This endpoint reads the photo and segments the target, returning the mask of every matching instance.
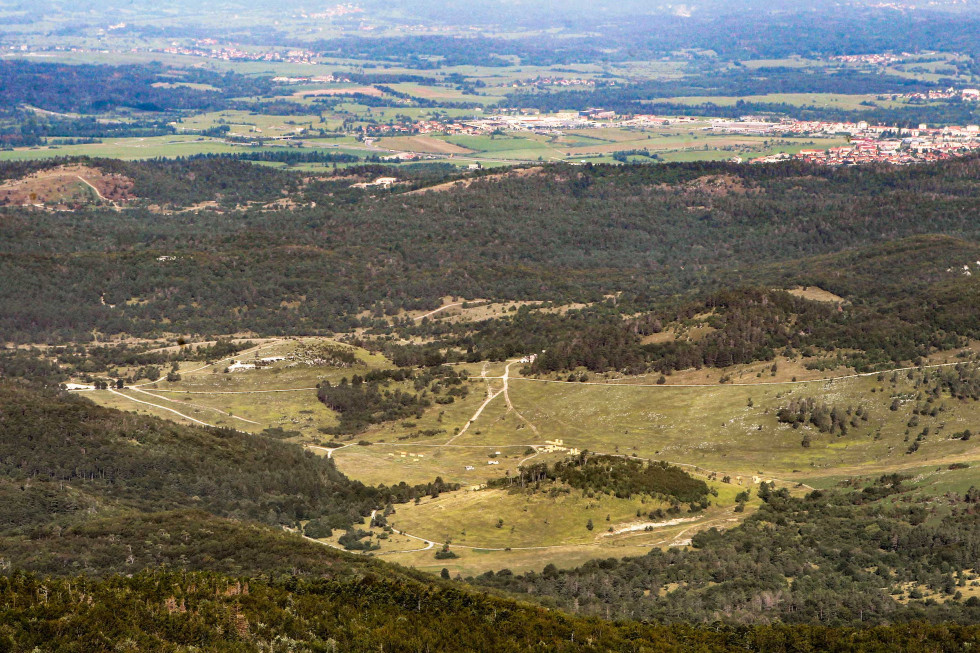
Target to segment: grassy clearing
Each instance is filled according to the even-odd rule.
[[[744,513],[734,513],[731,509],[738,488],[723,484],[711,484],[720,491],[709,510],[696,514],[683,513],[663,522],[652,522],[646,517],[637,518],[636,510],[646,513],[662,504],[651,498],[618,499],[608,495],[587,498],[577,491],[552,497],[544,493],[527,494],[502,490],[460,491],[422,500],[419,504],[399,506],[389,520],[396,529],[440,543],[450,542],[457,559],[439,560],[433,557],[439,546],[427,551],[387,554],[393,559],[434,573],[445,567],[455,574],[471,575],[505,567],[517,572],[532,570],[539,571],[549,563],[564,567],[580,564],[586,560],[613,556],[642,555],[654,547],[685,546],[695,532],[709,527],[727,528],[736,524],[758,506],[758,499],[753,496]],[[381,552],[394,550],[385,543]],[[591,518],[594,530],[586,528]]]
[[[269,427],[298,432],[292,439],[299,442],[312,442],[329,440],[319,429],[337,425],[336,415],[316,399],[315,386],[326,379],[334,383],[353,374],[392,366],[381,356],[357,349],[357,355],[362,365],[351,368],[340,368],[311,365],[294,361],[278,361],[260,369],[225,372],[233,360],[248,363],[257,359],[295,354],[305,346],[320,343],[322,338],[272,340],[253,350],[209,366],[199,362],[180,363],[181,380],[173,383],[163,380],[141,387],[156,397],[127,390],[128,395],[218,426],[226,426],[249,432],[260,432]],[[180,419],[173,413],[128,401],[106,392],[96,392],[86,395],[99,403],[129,410],[138,409],[172,419]]]
[[[510,134],[502,136],[489,136],[454,135],[442,137],[445,141],[473,151],[489,153],[522,149],[546,149],[546,146],[538,144],[533,140],[522,135],[514,134]]]
[[[617,380],[594,377],[592,383],[545,383],[517,378],[518,366],[511,366],[509,396],[515,410],[509,410],[502,395],[489,402],[475,421],[469,422],[489,394],[503,389],[500,379],[472,380],[470,395],[449,405],[433,405],[418,419],[375,425],[356,438],[377,443],[373,447],[350,447],[336,454],[339,467],[354,478],[372,483],[411,479],[421,482],[441,475],[448,481],[475,485],[515,470],[532,445],[543,445],[545,440],[562,439],[569,447],[691,464],[748,482],[754,477],[801,480],[893,470],[953,461],[980,459],[975,441],[949,440],[948,434],[978,428],[980,408],[975,402],[945,402],[947,409],[935,417],[919,416],[917,425],[909,427],[916,389],[903,373],[893,383],[870,376],[792,384],[792,379],[821,379],[828,373],[803,368],[801,362],[782,359],[774,376],[769,362],[726,371],[737,385],[718,384],[719,370],[676,372],[661,386],[653,376]],[[358,370],[313,368],[280,362],[264,369],[225,373],[217,366],[184,375],[179,383],[159,382],[146,390],[182,390],[158,394],[186,405],[158,402],[195,418],[257,432],[272,425],[300,432],[299,441],[327,440],[318,429],[335,424],[335,417],[315,399],[315,391],[245,394],[255,390],[311,388],[326,378],[334,382]],[[799,397],[811,397],[843,409],[864,406],[871,416],[841,436],[819,433],[812,425],[794,429],[775,420],[778,408]],[[931,430],[917,452],[907,453],[909,441],[927,426]],[[259,353],[260,357],[273,355],[298,345],[286,342]],[[362,353],[367,369],[386,365],[383,359]],[[502,376],[504,363],[486,364],[488,377]],[[121,398],[94,393],[96,400],[120,406]],[[480,376],[481,365],[461,365],[472,377]],[[501,451],[497,465],[487,465],[489,452]],[[241,423],[208,407],[259,423]],[[896,396],[900,399],[900,410],[889,410]],[[436,431],[436,436],[420,436],[423,431]],[[808,434],[811,447],[800,444]],[[699,383],[706,387],[680,387]],[[450,442],[457,447],[438,447]]]
[[[549,562],[569,566],[591,558],[640,554],[651,547],[683,544],[695,529],[736,524],[744,515],[731,512],[735,493],[769,479],[793,489],[799,481],[813,487],[833,487],[845,479],[897,472],[909,475],[914,487],[926,494],[963,493],[976,482],[980,437],[965,441],[951,436],[966,429],[980,430],[980,402],[941,399],[937,416],[913,415],[918,389],[905,373],[826,379],[827,372],[804,369],[802,361],[780,358],[774,375],[771,363],[758,363],[725,370],[691,370],[672,374],[662,386],[651,376],[619,379],[593,375],[589,383],[544,383],[519,377],[519,364],[510,365],[508,394],[514,409],[509,408],[502,392],[505,362],[459,365],[472,377],[469,396],[448,405],[432,405],[420,418],[372,426],[333,456],[340,471],[369,484],[425,483],[439,476],[466,489],[398,508],[391,521],[397,529],[437,542],[452,541],[459,559],[435,560],[433,551],[409,551],[423,545],[405,538],[384,542],[380,552],[394,560],[436,572],[444,567],[465,575],[502,567],[539,570]],[[293,439],[307,443],[328,439],[318,430],[336,423],[336,417],[316,400],[314,391],[239,395],[235,392],[312,387],[324,379],[335,381],[356,371],[390,366],[382,357],[358,351],[364,366],[352,369],[312,367],[280,361],[266,368],[224,374],[228,361],[202,369],[199,363],[181,364],[181,382],[155,384],[156,399],[127,389],[127,396],[160,405],[157,409],[108,392],[88,393],[98,403],[181,420],[161,408],[173,408],[195,419],[257,432],[274,425],[301,434]],[[566,453],[535,454],[532,447],[557,438],[569,447],[673,462],[700,476],[716,472],[714,505],[696,521],[607,537],[608,528],[620,529],[636,521],[637,508],[645,513],[659,506],[653,499],[588,498],[576,491],[556,496],[481,489],[487,480],[513,474],[523,461],[554,462]],[[810,397],[841,409],[863,407],[870,416],[856,421],[844,436],[821,433],[811,424],[793,428],[776,420],[776,411],[792,399]],[[317,339],[281,340],[263,342],[263,348],[238,356],[243,361],[288,354]],[[925,427],[929,433],[910,454],[910,444]],[[499,394],[473,419],[490,392]],[[210,408],[258,422],[249,425]],[[721,374],[729,375],[736,385],[718,383]],[[934,357],[935,363],[953,358],[949,353]],[[592,518],[594,531],[584,528]],[[807,434],[811,446],[801,446]]]
[[[600,543],[610,535],[610,531],[650,521],[636,516],[636,512],[669,507],[666,503],[651,498],[619,499],[609,495],[590,498],[575,490],[552,497],[543,492],[531,493],[512,492],[500,489],[451,492],[436,499],[428,499],[418,505],[402,507],[389,521],[397,529],[440,542],[451,541],[454,545],[493,548],[545,546]],[[681,514],[678,519],[692,519],[693,515]],[[587,527],[589,520],[593,522],[592,531]]]

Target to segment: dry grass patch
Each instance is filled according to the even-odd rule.
[[[114,202],[132,199],[133,181],[125,176],[116,174],[107,174],[95,168],[79,165],[63,166],[41,171],[19,179],[9,180],[0,185],[0,205],[42,205],[54,207],[65,207],[79,203],[89,204],[104,201]]]
[[[848,303],[845,299],[835,294],[815,286],[811,286],[805,287],[799,286],[785,291],[790,294],[807,300],[839,304]]]
[[[442,154],[470,154],[472,150],[429,136],[399,136],[395,137],[385,137],[378,140],[377,145],[383,148],[397,151]]]
[[[406,192],[405,195],[421,194],[428,192],[443,192],[455,189],[464,189],[469,187],[473,183],[477,181],[497,181],[511,177],[524,177],[539,174],[544,170],[538,166],[533,167],[516,169],[501,173],[476,177],[472,177],[439,184],[424,188]],[[469,149],[465,152],[471,152]]]

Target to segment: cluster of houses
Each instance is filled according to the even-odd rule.
[[[540,88],[543,87],[590,87],[595,86],[595,81],[591,79],[579,78],[550,77],[537,76],[537,77],[513,81],[511,85],[513,88],[532,87]]]
[[[323,75],[304,77],[299,77],[277,76],[272,79],[273,82],[281,84],[300,84],[313,83],[317,84],[334,83],[350,83],[351,80],[346,76],[340,75],[327,74]]]
[[[883,125],[870,125],[866,122],[771,121],[750,117],[737,120],[723,119],[713,120],[707,129],[713,132],[781,136],[848,136],[847,145],[824,149],[803,149],[793,157],[787,154],[772,155],[751,160],[750,163],[763,163],[796,158],[809,162],[831,165],[852,165],[870,163],[908,164],[919,162],[938,161],[962,156],[980,149],[980,125],[954,126],[931,128],[924,123],[912,128]]]
[[[486,132],[470,122],[444,122],[436,120],[420,120],[413,122],[398,122],[387,124],[368,125],[365,130],[369,134],[376,136],[391,135],[421,135],[436,134],[459,135],[479,135]]]
[[[566,447],[562,439],[557,439],[553,440],[546,440],[545,445],[537,448],[538,453],[550,453],[565,452],[570,456],[578,456],[582,452],[578,449],[573,447]]]
[[[924,92],[915,92],[903,94],[901,97],[905,99],[925,101],[959,98],[964,101],[976,101],[980,100],[980,89],[971,88],[959,89],[951,88],[939,90],[931,90]]]
[[[545,114],[533,109],[523,109],[480,118],[447,121],[433,120],[406,121],[366,126],[365,130],[370,136],[443,134],[450,135],[483,135],[497,131],[528,132],[553,135],[560,135],[566,130],[589,129],[615,127],[657,127],[703,122],[703,118],[688,116],[669,117],[650,115],[619,116],[613,111],[597,108],[575,112],[561,112],[553,114]]]
[[[298,15],[298,18],[306,20],[319,20],[336,18],[352,14],[364,13],[363,9],[351,3],[338,4],[321,12],[308,14],[301,10]]]
[[[923,124],[914,129],[880,126],[868,126],[864,123],[858,123],[855,130],[847,132],[853,134],[848,145],[822,150],[809,149],[800,151],[796,157],[811,162],[832,165],[852,165],[866,163],[878,163],[905,164],[945,160],[966,155],[980,149],[980,126],[974,125],[931,128]]]
[[[899,61],[906,56],[910,56],[904,52],[902,57],[892,54],[875,54],[853,55],[843,55],[831,57],[834,60],[849,63],[879,65],[888,65]]]
[[[812,163],[831,165],[855,165],[873,163],[886,163],[900,165],[924,162],[940,161],[963,156],[980,149],[980,141],[974,140],[958,141],[933,141],[913,139],[895,140],[854,139],[848,145],[821,150],[809,149],[800,151],[795,158]]]
[[[157,50],[152,48],[148,51],[154,52],[214,59],[226,61],[257,61],[302,64],[315,64],[316,53],[306,50],[293,50],[283,51],[273,50],[251,51],[232,46],[218,46],[214,39],[195,40],[194,45],[186,46],[173,41],[169,47]]]

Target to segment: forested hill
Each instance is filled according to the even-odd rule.
[[[914,235],[943,234],[974,241],[980,233],[980,160],[973,158],[943,164],[898,168],[826,169],[794,164],[755,166],[703,163],[644,166],[557,166],[477,180],[469,186],[414,194],[341,188],[338,181],[298,180],[290,174],[217,161],[196,162],[195,175],[215,188],[227,174],[243,207],[251,186],[263,195],[280,180],[298,206],[279,212],[260,204],[238,210],[160,213],[138,201],[129,209],[81,208],[73,213],[49,213],[9,207],[0,212],[0,338],[9,341],[86,339],[94,328],[106,333],[157,333],[161,324],[184,332],[220,333],[249,328],[262,333],[310,333],[351,328],[359,312],[385,301],[387,308],[435,308],[444,296],[593,302],[612,292],[646,296],[653,303],[675,295],[757,278],[771,262],[796,262],[800,279],[807,276],[806,256],[824,255]],[[180,183],[167,181],[186,172],[186,162],[125,165],[153,167],[144,177],[155,188],[173,188],[172,201],[181,205]],[[193,186],[188,197],[197,203],[202,189]]]
[[[427,583],[383,580],[369,574],[358,580],[326,581],[246,579],[210,574],[170,574],[159,572],[95,581],[83,578],[44,579],[16,574],[0,578],[0,642],[11,651],[30,651],[39,648],[85,652],[113,649],[129,651],[281,651],[300,650],[354,653],[436,651],[502,653],[532,651],[600,653],[761,652],[952,651],[965,650],[980,637],[980,627],[915,623],[864,629],[774,625],[757,627],[660,625],[583,618],[482,594],[436,581]]]
[[[332,461],[276,439],[232,430],[181,426],[168,421],[102,408],[80,397],[22,382],[0,381],[0,545],[5,563],[16,568],[56,573],[130,572],[163,564],[233,572],[320,570],[331,567],[283,534],[282,527],[297,529],[311,519],[326,528],[345,529],[360,523],[371,511],[433,491],[435,485],[371,487],[349,480],[335,469]],[[159,535],[167,531],[186,534],[179,540]]]

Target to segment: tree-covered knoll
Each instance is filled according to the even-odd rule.
[[[584,451],[577,457],[557,462],[550,466],[546,463],[536,463],[520,467],[516,475],[490,481],[489,486],[540,490],[543,485],[559,481],[590,495],[608,494],[621,498],[629,498],[639,495],[648,495],[660,497],[667,501],[696,503],[706,499],[710,489],[705,482],[694,478],[680,468],[664,462],[648,462],[618,456],[590,454]]]

